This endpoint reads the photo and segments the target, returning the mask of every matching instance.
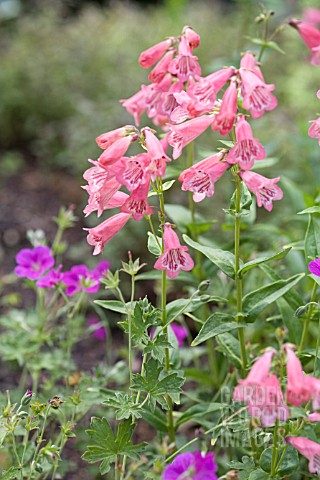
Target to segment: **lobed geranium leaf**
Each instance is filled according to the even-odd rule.
[[[134,400],[133,402],[132,396],[126,393],[122,392],[111,392],[107,394],[106,399],[102,403],[116,410],[116,420],[128,419],[131,417],[137,418],[141,418],[142,414],[141,415],[141,410],[138,403],[137,405]]]

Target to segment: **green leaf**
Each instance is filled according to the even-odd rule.
[[[7,470],[6,470],[1,473],[1,480],[15,480],[18,478],[19,474],[20,471],[22,470],[16,467],[12,467]]]
[[[131,335],[133,340],[136,344],[145,343],[145,344],[149,342],[150,338],[148,334],[148,327],[152,326],[156,326],[161,323],[159,310],[154,308],[148,301],[146,298],[142,300],[141,299],[135,303],[134,309],[131,320]],[[120,323],[126,333],[129,333],[129,320],[127,319]]]
[[[142,410],[141,409],[142,417],[143,419],[157,431],[167,434],[168,430],[167,420],[165,415],[163,413],[159,408],[155,408],[154,410],[151,410],[146,404]]]
[[[162,187],[162,191],[166,191],[170,189],[175,182],[177,180],[171,180],[163,183]],[[159,194],[157,193],[159,192],[151,191],[150,191],[148,195],[148,197],[154,196]]]
[[[253,471],[249,474],[248,480],[268,480],[269,478],[268,474],[261,469],[257,469]]]
[[[216,339],[222,351],[232,364],[236,366],[237,368],[241,368],[242,364],[241,359],[240,346],[239,342],[232,334],[228,333],[224,333],[220,335]]]
[[[211,338],[224,333],[240,328],[244,328],[247,324],[240,323],[233,321],[233,316],[223,313],[216,312],[211,315],[205,322],[196,338],[195,338],[191,344],[191,346],[196,346]]]
[[[269,157],[263,160],[256,161],[252,169],[255,170],[259,170],[264,168],[268,168],[275,165],[279,162],[279,158],[273,157]]]
[[[210,302],[221,303],[225,303],[228,301],[222,297],[206,295],[201,295],[200,297],[196,297],[192,299],[184,298],[178,299],[171,302],[167,304],[167,315],[166,313],[167,322],[169,322],[174,318],[185,312],[192,312],[196,310],[201,306],[205,304]]]
[[[88,445],[88,450],[83,454],[82,458],[90,463],[102,462],[100,465],[100,473],[103,475],[109,471],[112,463],[115,462],[118,455],[126,455],[134,459],[138,459],[140,453],[144,447],[144,444],[134,445],[130,442],[134,427],[131,420],[131,419],[123,421],[118,427],[117,435],[116,438],[106,418],[101,418],[93,417],[91,421],[91,430],[86,431],[94,445]]]
[[[177,226],[181,232],[186,233],[190,232],[190,225],[204,224],[208,223],[207,219],[203,217],[203,216],[196,212],[195,217],[195,223],[193,222],[193,218],[189,209],[182,205],[178,204],[165,204],[165,210],[167,214]],[[216,223],[214,220],[211,224]]]
[[[224,409],[229,407],[227,404],[211,402],[212,403],[203,403],[196,405],[191,406],[187,411],[183,412],[176,422],[176,427],[178,427],[184,423],[191,420],[198,422],[202,420],[204,416]]]
[[[258,257],[253,260],[246,263],[239,269],[238,274],[240,275],[260,264],[269,262],[269,261],[282,259],[283,258],[288,254],[291,249],[291,247],[287,247],[287,248],[271,256],[267,257]]]
[[[255,38],[248,36],[245,37],[248,39],[253,43],[263,47],[272,49],[282,54],[285,54],[284,50],[282,50],[276,42],[272,41],[266,41],[262,39],[258,38]]]
[[[145,369],[144,376],[137,374],[133,375],[133,379],[131,387],[132,390],[145,392],[150,396],[150,400],[153,405],[157,402],[162,405],[166,394],[171,396],[171,399],[176,394],[180,394],[182,386],[185,380],[184,378],[179,376],[177,372],[170,371],[169,373],[163,373],[163,366],[152,357],[145,365]],[[160,376],[161,371],[162,375]]]
[[[94,303],[95,303],[103,308],[123,314],[127,314],[127,310],[123,303],[121,301],[113,300],[95,300]]]
[[[298,292],[294,290],[289,290],[283,297],[284,299],[290,306],[294,311],[300,306],[304,304],[304,299],[300,296]],[[282,280],[281,276],[273,269],[269,266],[265,264],[260,264],[259,266],[261,270],[265,273],[268,278],[274,282],[280,280]]]
[[[213,263],[227,275],[231,278],[234,278],[235,274],[235,259],[234,255],[230,252],[202,245],[197,242],[193,241],[192,239],[185,235],[183,235],[185,242],[190,246],[196,250],[200,251],[204,255]]]
[[[286,449],[285,454],[277,471],[278,475],[282,476],[286,476],[296,471],[299,465],[299,458],[297,450],[291,445],[288,445],[280,450],[278,453],[278,461],[283,453],[285,447]],[[272,455],[273,449],[272,447],[267,447],[262,453],[260,459],[260,465],[263,470],[269,473],[271,470]]]
[[[141,418],[142,415],[140,407],[132,400],[132,396],[128,394],[121,392],[111,392],[107,394],[106,399],[102,403],[112,408],[116,409],[116,420],[129,419],[132,415],[132,417],[137,418]]]
[[[317,221],[313,216],[309,214],[309,218],[308,225],[305,237],[305,241],[304,245],[305,249],[305,255],[307,262],[311,258],[319,257],[320,251],[319,241],[320,235],[320,230],[319,225]]]
[[[149,340],[147,344],[144,348],[144,354],[150,353],[152,357],[160,362],[163,362],[165,357],[165,349],[173,346],[167,340],[167,336],[164,334],[160,334],[155,336],[155,338],[151,340],[149,336]]]
[[[280,280],[267,285],[260,288],[246,295],[243,299],[243,311],[247,318],[253,320],[266,308],[278,299],[280,298],[302,279],[306,275],[303,273],[292,276],[288,279],[284,280]]]
[[[241,182],[241,186],[240,205],[240,210],[250,210],[251,204],[252,206],[252,195],[250,191],[244,182]],[[236,191],[235,191],[232,196],[230,202],[230,210],[234,211],[235,213],[236,209]]]
[[[157,236],[158,242],[157,242],[153,233],[149,231],[148,232],[148,238],[147,247],[150,253],[151,253],[156,256],[160,256],[161,254],[161,245],[162,241],[160,237]]]
[[[305,214],[320,213],[320,206],[314,206],[310,207],[299,212],[297,212],[298,215]]]
[[[221,140],[217,140],[225,146],[231,149],[235,145],[234,142],[230,141]]]

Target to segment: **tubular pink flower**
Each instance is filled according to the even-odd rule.
[[[311,125],[308,131],[308,136],[310,136],[312,138],[317,138],[320,146],[320,118],[318,118],[318,119],[310,121]]]
[[[166,93],[169,89],[172,82],[172,78],[170,74],[168,74],[158,83],[151,84],[147,86],[141,86],[145,96],[145,102],[147,114],[149,118],[153,118],[158,115],[162,113],[162,105],[164,97]]]
[[[238,100],[236,83],[232,80],[230,84],[226,90],[223,96],[221,105],[219,113],[215,117],[212,126],[213,130],[219,130],[221,135],[227,135],[231,130],[235,121],[236,116],[238,108]]]
[[[182,32],[187,42],[187,43],[191,49],[197,48],[200,44],[200,37],[190,26],[186,26],[183,28],[183,32]]]
[[[320,413],[318,412],[313,412],[315,413],[308,414],[308,420],[311,422],[320,422]]]
[[[311,52],[312,49],[320,46],[320,31],[316,28],[308,23],[294,19],[289,20],[289,24],[297,30],[301,37],[304,42]]]
[[[168,141],[169,145],[173,147],[173,158],[176,159],[181,155],[182,149],[205,131],[213,121],[213,116],[205,115],[188,121],[178,125],[171,125],[170,128],[171,129],[168,135]]]
[[[273,179],[269,179],[258,174],[250,171],[244,171],[239,173],[240,176],[251,192],[255,194],[257,199],[257,203],[259,207],[263,206],[266,210],[270,212],[273,207],[273,201],[277,200],[281,200],[283,196],[283,191],[275,184],[281,179],[278,177]]]
[[[320,24],[320,9],[314,8],[306,8],[303,13],[303,20],[307,23],[316,27]]]
[[[141,130],[145,137],[146,148],[151,161],[148,167],[148,171],[151,177],[153,181],[156,177],[162,177],[165,175],[166,167],[166,163],[172,161],[165,153],[162,145],[160,141],[148,127]]]
[[[152,215],[153,211],[148,202],[149,183],[144,183],[146,184],[141,185],[135,190],[131,194],[126,200],[123,204],[121,208],[121,212],[131,214],[134,220],[140,220],[146,215]]]
[[[184,90],[184,86],[183,83],[178,81],[172,84],[167,92],[163,93],[162,97],[162,101],[159,110],[160,112],[169,118],[172,112],[178,105],[178,103],[175,97],[175,93],[178,93]]]
[[[124,226],[131,217],[131,215],[126,213],[120,213],[111,217],[97,226],[93,228],[84,228],[85,231],[88,231],[87,240],[88,244],[94,246],[93,256],[102,252],[104,247],[106,243],[118,233]]]
[[[301,404],[309,401],[311,397],[311,392],[308,381],[308,377],[303,372],[301,364],[298,358],[288,344],[287,346],[286,344],[285,349],[287,356],[287,377],[288,379],[287,384],[286,397],[288,402],[295,406],[300,406]]]
[[[242,81],[243,108],[250,111],[253,118],[258,118],[262,116],[266,110],[274,110],[277,106],[277,100],[275,96],[270,93],[275,87],[271,84],[265,84],[256,74],[249,70],[241,69],[239,71]]]
[[[198,101],[194,98],[190,97],[188,93],[184,91],[175,94],[174,95],[177,101],[178,105],[172,112],[170,116],[170,120],[174,123],[180,123],[188,119],[197,117],[204,113],[208,113],[212,108],[213,104],[209,106],[209,105],[204,106],[198,103]]]
[[[110,200],[120,188],[121,184],[117,181],[115,177],[112,177],[104,182],[100,189],[94,190],[90,190],[90,185],[83,187],[88,191],[89,195],[88,203],[84,210],[85,216],[87,216],[93,212],[97,210],[97,216],[100,217],[104,210],[108,208],[107,205]]]
[[[132,134],[121,138],[116,141],[111,145],[103,152],[99,158],[100,164],[105,165],[110,165],[116,162],[125,154],[129,147],[131,143],[137,139],[137,134]]]
[[[317,378],[311,376],[307,376],[306,379],[307,382],[311,392],[311,397],[313,398],[312,405],[313,409],[316,410],[320,409],[320,380]]]
[[[235,73],[235,71],[234,67],[227,67],[229,68],[224,68],[217,71],[205,77],[199,78],[199,82],[200,84],[202,80],[207,82],[214,87],[216,93],[220,91],[224,86],[231,78]]]
[[[123,106],[128,112],[130,114],[134,117],[135,124],[138,126],[140,124],[140,120],[141,116],[144,112],[146,109],[146,97],[145,90],[143,89],[147,88],[143,85],[142,84],[142,88],[130,98],[120,100]]]
[[[150,156],[146,153],[136,155],[135,157],[124,157],[117,163],[110,167],[110,171],[115,175],[116,179],[120,184],[125,185],[128,190],[132,191],[138,188],[142,184],[146,183],[150,179],[150,175],[147,170],[151,160]]]
[[[98,161],[89,160],[94,166],[88,169],[84,172],[83,177],[88,183],[88,185],[81,187],[88,191],[89,194],[93,194],[95,192],[99,191],[104,185],[106,181],[110,179],[112,175],[109,174],[108,168],[102,165]]]
[[[168,72],[168,69],[169,65],[173,58],[175,51],[173,50],[169,51],[168,51],[149,74],[148,78],[150,82],[157,83],[158,83],[163,80],[163,79]]]
[[[190,48],[185,37],[181,37],[179,45],[179,53],[171,62],[168,69],[169,72],[177,77],[181,82],[187,82],[190,77],[196,78],[201,75],[201,69],[198,62],[198,58],[195,56],[193,56]]]
[[[126,126],[118,128],[118,129],[107,132],[102,134],[96,138],[96,142],[101,149],[106,149],[109,147],[118,140],[123,137],[127,136],[128,134],[135,133],[135,127],[131,125],[126,125]]]
[[[253,138],[252,129],[248,122],[246,121],[245,116],[241,116],[236,125],[235,129],[236,137],[237,141],[235,145],[229,152],[227,156],[226,161],[233,164],[238,163],[241,169],[248,170],[252,168],[254,164],[255,160],[261,160],[266,157],[266,153],[263,147],[258,140]]]
[[[225,155],[221,153],[218,153],[203,160],[182,172],[179,177],[179,181],[183,182],[181,189],[187,191],[193,191],[193,200],[196,202],[200,202],[206,197],[211,197],[214,193],[214,184],[223,174],[229,166],[229,164],[221,161]]]
[[[144,68],[148,68],[150,67],[159,60],[172,44],[174,39],[170,38],[168,39],[163,41],[149,48],[141,53],[139,59],[139,64]]]
[[[286,437],[285,440],[288,443],[292,445],[305,457],[309,460],[308,468],[310,473],[320,475],[320,444],[317,443],[307,438],[303,437]]]
[[[257,75],[260,80],[265,84],[264,79],[261,71],[255,60],[254,56],[251,52],[247,52],[242,58],[240,62],[240,69],[244,69],[249,70],[256,75]]]
[[[179,274],[182,269],[186,271],[190,270],[194,267],[194,263],[192,259],[188,253],[186,253],[188,249],[186,246],[181,246],[179,239],[177,235],[172,229],[172,224],[164,224],[164,252],[158,259],[155,263],[154,268],[160,270],[166,270],[167,276],[170,278],[175,278]]]

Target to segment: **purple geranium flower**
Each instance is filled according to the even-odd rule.
[[[320,276],[320,258],[315,258],[314,260],[309,263],[308,268],[311,273],[317,276]]]
[[[178,342],[178,346],[181,347],[184,345],[184,341],[187,337],[188,336],[188,332],[187,328],[174,322],[170,325],[171,327],[173,332],[176,337]]]
[[[91,271],[84,265],[77,265],[73,266],[69,272],[65,272],[62,277],[62,281],[66,286],[66,295],[71,296],[79,291],[85,291],[89,293],[94,293],[98,291],[100,286],[100,281],[104,272],[108,269],[109,264],[105,261],[98,263],[96,268]]]
[[[106,340],[107,336],[107,333],[105,328],[101,323],[100,319],[97,316],[93,315],[88,316],[87,325],[93,329],[93,334],[95,338],[102,341]]]
[[[47,272],[44,276],[37,281],[36,286],[42,288],[53,288],[62,280],[63,274],[62,272],[61,274],[62,265],[58,265],[60,266],[56,269],[52,269]]]
[[[52,255],[49,247],[40,245],[32,249],[22,249],[16,256],[17,266],[14,271],[20,277],[27,278],[31,280],[36,280],[41,277],[43,273],[53,267],[54,263],[54,259]]]
[[[212,452],[204,456],[199,452],[188,452],[186,453],[177,455],[172,464],[167,466],[164,470],[162,480],[217,480],[218,477],[216,476],[217,466],[213,459],[214,457]]]

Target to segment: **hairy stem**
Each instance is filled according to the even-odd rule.
[[[312,315],[313,307],[313,305],[314,301],[315,303],[318,284],[314,282],[310,300],[310,305],[309,305],[307,314],[306,318],[304,322],[302,335],[298,351],[300,354],[303,349],[308,335],[310,320]]]

